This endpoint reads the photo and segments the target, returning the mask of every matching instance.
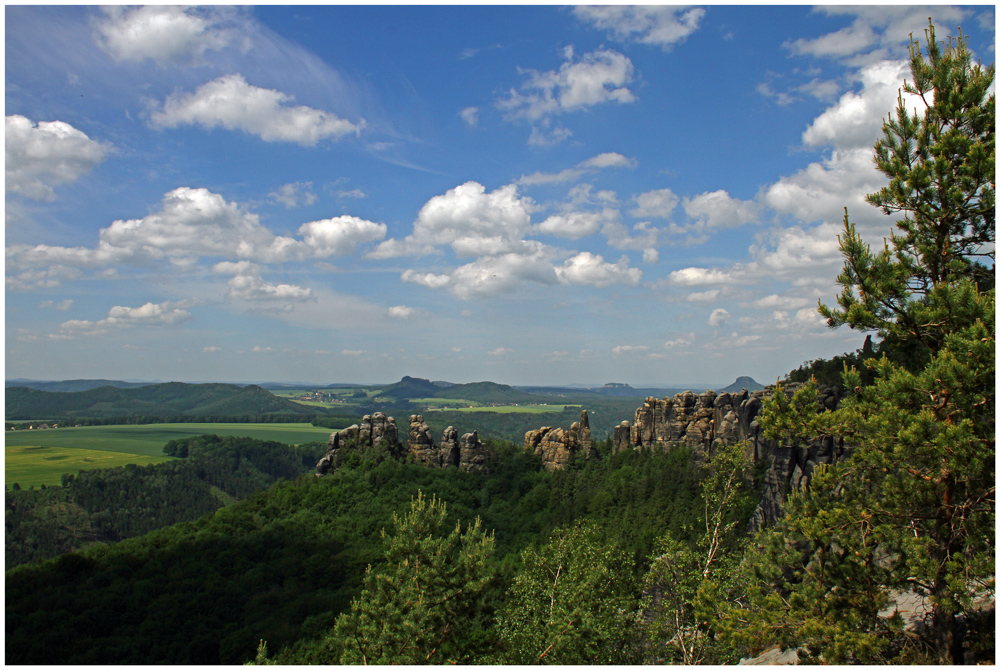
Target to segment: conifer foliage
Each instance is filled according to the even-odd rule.
[[[993,285],[995,250],[995,95],[989,92],[994,79],[994,66],[974,65],[962,34],[943,48],[935,41],[933,23],[926,32],[926,58],[917,40],[910,40],[911,80],[905,83],[903,91],[919,97],[927,107],[921,115],[908,112],[901,96],[894,116],[884,121],[882,138],[873,146],[876,168],[889,179],[888,185],[865,199],[887,214],[904,213],[881,251],[875,253],[865,244],[845,212],[845,231],[840,240],[845,264],[837,282],[843,287],[835,308],[819,305],[831,328],[846,325],[862,331],[876,331],[881,338],[903,343],[914,340],[933,352],[942,346],[945,334],[963,325],[949,309],[955,285],[967,279],[984,291]]]
[[[809,490],[792,497],[784,523],[765,538],[771,569],[758,593],[756,629],[788,646],[799,646],[801,658],[831,662],[964,662],[967,649],[992,654],[992,629],[977,625],[984,604],[995,601],[995,289],[991,288],[994,266],[986,267],[979,259],[992,259],[995,236],[995,97],[989,92],[995,69],[974,64],[961,36],[943,48],[936,43],[932,24],[927,32],[926,57],[916,42],[911,45],[911,80],[903,90],[920,95],[928,105],[921,118],[909,115],[901,103],[875,146],[876,166],[891,179],[888,186],[867,198],[871,204],[905,215],[881,252],[872,253],[846,218],[841,248],[845,261],[837,309],[820,305],[831,326],[875,332],[893,347],[920,355],[873,358],[865,362],[875,381],[866,385],[857,369],[845,369],[844,386],[853,392],[836,411],[817,413],[814,388],[808,386],[789,399],[779,392],[766,404],[760,423],[769,437],[799,442],[816,435],[835,435],[854,448],[849,459],[816,471]],[[902,618],[892,615],[900,593],[920,599],[931,612],[922,629],[904,629]]]
[[[481,607],[481,598],[494,573],[490,560],[494,548],[493,535],[485,533],[478,518],[463,532],[459,524],[446,536],[441,532],[445,529],[446,505],[436,498],[427,499],[420,492],[403,517],[393,516],[393,535],[382,532],[386,544],[385,563],[377,569],[368,568],[362,593],[352,601],[350,609],[338,618],[328,646],[340,655],[326,660],[331,663],[352,664],[388,663],[413,665],[467,662],[470,650],[463,634],[470,631],[472,621]]]

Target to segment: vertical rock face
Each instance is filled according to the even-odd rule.
[[[441,466],[441,454],[434,442],[429,428],[421,415],[410,415],[409,420],[409,428],[407,445],[410,453],[414,455],[417,461],[432,466]]]
[[[450,426],[445,429],[442,438],[442,443],[439,450],[442,467],[459,467],[461,462],[461,447],[457,430],[454,427]]]
[[[564,467],[573,453],[582,453],[585,458],[599,458],[599,454],[593,447],[588,415],[586,410],[582,410],[580,421],[573,423],[569,429],[545,427],[525,433],[525,449],[541,456],[543,466],[550,471]]]
[[[458,465],[460,469],[466,472],[477,472],[485,475],[490,473],[489,463],[493,456],[493,452],[488,449],[479,439],[476,431],[464,434],[461,438],[459,445],[460,460]]]
[[[399,445],[397,426],[394,419],[380,412],[376,412],[372,415],[367,415],[363,417],[360,433],[362,443],[366,446],[378,447],[384,445],[391,447],[395,447]]]
[[[612,437],[614,453],[628,449],[643,450],[652,449],[668,452],[679,445],[693,448],[696,458],[710,458],[719,446],[746,440],[748,457],[754,462],[770,462],[763,493],[751,523],[751,530],[774,523],[783,515],[785,492],[807,486],[815,467],[820,464],[835,462],[845,455],[845,445],[829,437],[817,438],[801,445],[780,444],[761,435],[756,419],[762,407],[762,400],[776,389],[770,385],[763,391],[716,394],[713,390],[696,395],[688,391],[663,399],[647,398],[643,406],[636,410],[633,422],[624,421],[614,429]],[[820,387],[818,401],[821,409],[834,410],[840,400],[837,388]],[[789,384],[782,387],[790,396],[801,384]]]

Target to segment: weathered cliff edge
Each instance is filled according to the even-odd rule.
[[[614,429],[612,439],[614,453],[627,449],[668,451],[679,446],[692,447],[696,458],[709,460],[720,445],[746,441],[746,452],[752,463],[769,463],[760,501],[749,524],[751,531],[774,523],[783,516],[784,503],[789,492],[807,486],[816,466],[841,460],[846,452],[843,442],[828,436],[816,438],[802,444],[784,443],[764,438],[756,421],[764,399],[775,392],[775,386],[768,386],[762,391],[743,391],[735,393],[717,393],[710,390],[698,395],[688,391],[664,399],[647,398],[643,406],[636,410],[633,422],[624,421]],[[821,410],[835,410],[840,399],[838,389],[831,387],[819,387],[818,400]],[[789,396],[803,384],[790,383],[781,386]]]
[[[432,467],[457,467],[464,471],[490,474],[489,463],[495,455],[479,440],[477,432],[467,433],[459,438],[457,430],[450,426],[445,429],[440,447],[434,443],[429,428],[420,415],[410,415],[406,448],[399,441],[399,434],[395,419],[380,412],[364,416],[360,425],[356,424],[330,435],[326,453],[316,465],[317,476],[322,476],[335,469],[344,459],[349,451],[357,449],[384,449],[397,458],[404,458],[408,452],[419,462]]]

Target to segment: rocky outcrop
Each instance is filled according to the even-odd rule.
[[[457,430],[453,427],[449,426],[445,430],[442,437],[442,443],[439,449],[440,457],[440,462],[442,467],[458,467],[461,462],[461,445]]]
[[[756,419],[762,407],[764,398],[774,392],[775,387],[769,386],[763,391],[746,391],[716,394],[713,390],[697,395],[688,391],[664,399],[647,398],[643,406],[636,410],[633,422],[624,421],[614,429],[612,437],[614,453],[627,449],[669,451],[680,446],[692,448],[697,459],[709,459],[720,445],[746,441],[747,454],[753,462],[770,462],[760,502],[751,522],[751,529],[771,524],[782,516],[787,493],[807,485],[817,464],[836,462],[846,453],[843,443],[828,436],[811,440],[804,444],[787,444],[765,439],[761,434]],[[835,409],[839,401],[839,393],[834,387],[820,387],[818,401],[821,409]],[[786,393],[793,394],[802,384],[793,383],[782,386]]]
[[[397,427],[394,419],[378,412],[370,416],[365,416],[360,426],[356,424],[330,435],[326,453],[316,465],[317,476],[322,476],[336,469],[345,457],[345,453],[352,449],[370,449],[384,447],[397,458],[403,458],[408,451],[416,461],[431,467],[457,467],[467,472],[489,473],[494,454],[480,441],[476,432],[468,433],[459,438],[457,430],[450,426],[445,429],[440,447],[435,444],[428,426],[421,415],[410,415],[406,449],[399,444]]]
[[[580,422],[574,422],[568,430],[561,428],[553,428],[548,426],[529,431],[525,435],[525,449],[541,456],[543,466],[550,471],[565,467],[573,453],[582,453],[585,459],[600,457],[593,446],[587,410],[582,410]]]
[[[384,447],[398,457],[400,449],[397,426],[394,419],[380,412],[370,415],[365,415],[360,425],[354,424],[338,432],[332,433],[329,439],[327,452],[316,465],[317,475],[324,475],[338,466],[343,459],[345,452],[351,449],[378,449]]]
[[[421,415],[410,415],[409,420],[409,426],[407,446],[409,451],[418,462],[437,467],[441,467],[441,454],[434,442],[429,428]]]
[[[478,432],[463,434],[459,442],[460,457],[458,467],[465,472],[475,472],[483,474],[490,474],[489,464],[494,454],[478,439]]]

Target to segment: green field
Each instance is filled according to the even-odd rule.
[[[514,413],[543,413],[562,412],[564,407],[579,408],[579,405],[568,405],[558,404],[556,405],[529,405],[507,406],[481,406],[457,408],[449,408],[446,411],[473,412]],[[428,408],[428,411],[444,411],[444,408]]]
[[[83,470],[121,466],[131,463],[141,465],[164,462],[172,458],[165,456],[152,456],[109,451],[63,447],[31,446],[5,447],[5,486],[9,487],[15,482],[25,489],[35,485],[60,486],[63,473],[76,473]]]
[[[32,484],[60,484],[62,473],[75,473],[82,469],[123,465],[130,462],[144,464],[168,460],[162,451],[164,445],[171,440],[207,434],[242,436],[291,444],[328,440],[331,430],[306,423],[276,423],[254,424],[222,423],[175,423],[167,424],[120,425],[5,432],[5,481],[8,485],[16,481],[24,488]]]

